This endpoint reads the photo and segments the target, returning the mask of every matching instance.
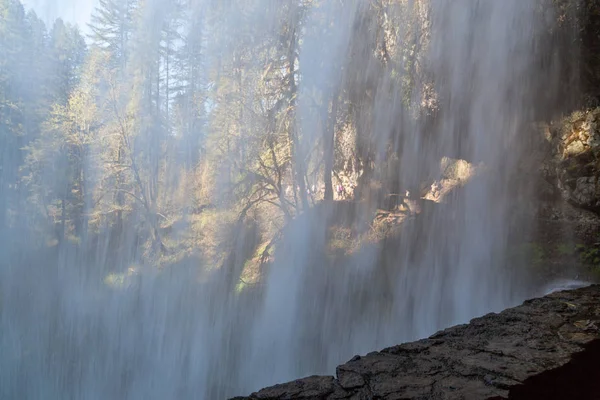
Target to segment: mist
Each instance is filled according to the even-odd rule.
[[[336,366],[354,356],[419,338],[486,313],[501,310],[541,293],[544,283],[531,278],[527,257],[513,257],[509,249],[532,231],[532,182],[522,172],[530,154],[534,123],[559,114],[572,105],[560,86],[572,72],[557,41],[572,39],[575,31],[557,26],[558,12],[548,1],[408,0],[346,1],[196,0],[107,0],[91,2],[0,0],[0,141],[0,249],[0,397],[26,399],[157,399],[180,398],[223,399],[312,374],[333,374]]]
[[[60,18],[67,22],[78,25],[83,32],[87,32],[87,25],[90,21],[91,14],[97,5],[97,0],[65,0],[61,1],[55,0],[25,0],[21,3],[27,8],[30,8],[36,12],[47,24],[51,24],[55,19]]]

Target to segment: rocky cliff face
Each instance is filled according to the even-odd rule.
[[[552,149],[552,156],[545,164],[545,172],[548,179],[556,183],[564,199],[576,206],[600,213],[600,108],[582,112],[576,112],[556,123],[547,126],[545,130],[545,136]]]
[[[324,377],[314,376],[264,389],[247,397],[239,397],[235,400],[332,399],[441,399],[567,398],[592,399],[599,394],[600,371],[597,366],[597,358],[600,354],[600,285],[570,291],[556,292],[545,297],[528,301],[518,307],[472,320],[470,324],[449,328],[426,339],[374,352],[362,357],[358,356],[336,369],[336,377]]]

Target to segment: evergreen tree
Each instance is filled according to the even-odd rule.
[[[58,19],[50,32],[49,43],[49,65],[48,72],[52,81],[51,85],[55,101],[64,105],[68,100],[70,94],[76,86],[80,77],[80,69],[84,62],[86,54],[86,44],[77,27],[71,26]]]
[[[92,17],[89,26],[92,33],[90,36],[93,44],[107,51],[111,54],[113,64],[122,68],[127,62],[129,50],[129,42],[134,28],[133,17],[137,4],[137,0],[99,0],[99,3]]]

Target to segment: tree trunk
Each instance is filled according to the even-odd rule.
[[[338,95],[337,91],[334,91],[331,102],[331,112],[327,119],[327,113],[323,121],[323,125],[325,125],[323,131],[324,155],[324,173],[323,177],[325,186],[324,201],[333,201],[333,193],[332,176],[334,157],[334,149],[335,129],[337,117],[338,99]]]
[[[61,221],[60,232],[59,243],[63,243],[66,233],[66,199],[65,201],[66,194],[61,200]]]
[[[296,47],[297,38],[296,29],[294,26],[290,36],[290,44],[288,56],[288,68],[287,72],[290,86],[290,107],[292,115],[290,117],[290,123],[288,127],[288,134],[290,138],[292,159],[296,167],[294,179],[299,189],[299,194],[303,210],[308,210],[309,205],[305,182],[305,171],[303,157],[302,158],[295,122],[297,87],[295,80]]]

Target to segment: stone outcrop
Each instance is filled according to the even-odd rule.
[[[600,212],[600,108],[583,112],[576,112],[559,122],[551,125],[546,130],[546,138],[552,147],[552,160],[546,164],[546,174],[551,181],[555,181],[565,199],[576,206]]]
[[[472,320],[469,324],[449,328],[426,339],[389,348],[362,357],[358,356],[337,368],[336,376],[313,376],[264,389],[247,397],[239,397],[235,400],[334,399],[514,399],[562,398],[595,399],[600,389],[600,295],[600,284],[576,290],[557,292],[541,298],[527,301],[521,306]]]

